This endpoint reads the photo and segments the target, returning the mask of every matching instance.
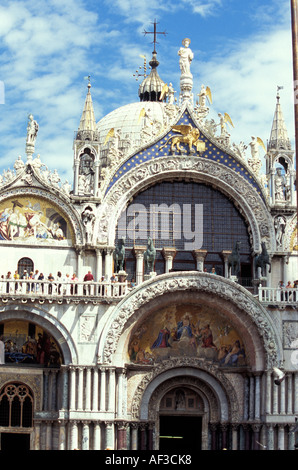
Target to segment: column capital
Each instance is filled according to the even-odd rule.
[[[136,244],[133,248],[134,253],[137,258],[139,257],[143,257],[143,255],[147,248],[146,246],[136,246]]]
[[[173,259],[176,254],[177,251],[175,247],[165,247],[162,249],[162,253],[165,258],[168,258]]]
[[[204,260],[208,252],[207,250],[195,249],[197,250],[193,250],[193,254],[195,257],[195,258],[200,260],[200,259]]]

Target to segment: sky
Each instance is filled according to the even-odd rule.
[[[190,38],[194,57],[191,67],[194,83],[193,92],[196,97],[203,83],[212,90],[212,113],[228,113],[235,125],[230,130],[232,142],[249,144],[252,136],[260,137],[265,144],[269,138],[275,109],[277,86],[284,87],[280,91],[282,109],[291,142],[294,150],[294,130],[293,77],[290,0],[149,0],[63,0],[0,0],[0,175],[7,168],[12,168],[19,155],[26,161],[25,150],[28,116],[31,112],[40,126],[34,151],[51,170],[57,169],[62,180],[72,181],[73,169],[73,137],[79,125],[87,91],[88,75],[91,80],[91,89],[96,121],[120,106],[137,101],[139,81],[133,76],[143,64],[142,54],[150,61],[153,49],[153,35],[143,33],[153,31],[153,22],[157,22],[157,31],[167,33],[158,35],[157,58],[159,62],[158,73],[165,83],[172,82],[175,90],[179,92],[180,67],[177,53],[185,36]]]

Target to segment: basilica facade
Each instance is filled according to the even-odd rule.
[[[294,450],[297,442],[298,389],[298,270],[297,214],[294,155],[282,112],[279,91],[272,108],[273,121],[266,148],[260,137],[253,137],[250,143],[233,143],[231,138],[233,123],[228,113],[212,118],[212,93],[208,85],[194,91],[191,67],[193,56],[189,39],[184,39],[179,50],[180,90],[176,93],[172,83],[167,84],[159,77],[157,54],[154,47],[149,73],[140,83],[136,102],[118,108],[97,122],[94,114],[90,82],[79,126],[74,138],[73,183],[62,181],[57,171],[48,167],[42,156],[34,154],[39,125],[31,114],[28,119],[25,159],[18,157],[13,169],[3,172],[0,183],[0,249],[2,261],[0,287],[0,435],[1,449],[60,450],[220,450]]]

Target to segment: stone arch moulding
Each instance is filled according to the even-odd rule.
[[[143,377],[135,392],[132,402],[132,415],[134,419],[155,421],[157,417],[160,400],[165,393],[176,386],[189,386],[197,391],[200,395],[205,397],[205,401],[209,403],[209,420],[213,422],[233,420],[236,421],[239,417],[239,405],[236,391],[226,376],[215,367],[210,364],[208,366],[202,361],[199,365],[197,360],[193,358],[175,359],[163,361]]]
[[[30,188],[18,187],[20,188],[14,188],[4,192],[5,193],[0,194],[0,202],[2,202],[9,198],[19,196],[31,196],[37,198],[39,197],[48,201],[59,207],[60,210],[66,215],[69,222],[73,231],[74,237],[74,245],[82,245],[84,237],[83,233],[84,233],[82,225],[80,220],[78,216],[74,210],[72,210],[71,205],[55,194],[42,189],[34,187]]]
[[[55,339],[58,342],[62,352],[64,360],[64,364],[76,364],[78,361],[78,353],[74,342],[66,328],[55,318],[45,310],[41,308],[38,308],[25,305],[23,306],[9,304],[11,305],[0,306],[0,313],[1,321],[10,320],[25,320],[37,324],[47,330]]]
[[[105,326],[99,342],[98,353],[98,362],[110,364],[115,360],[114,355],[122,335],[132,322],[136,323],[141,319],[145,309],[150,306],[150,302],[156,299],[165,299],[168,295],[182,293],[194,295],[198,293],[215,297],[236,308],[243,315],[242,327],[250,324],[261,339],[262,345],[256,342],[256,335],[250,334],[250,340],[257,352],[261,346],[265,353],[264,364],[259,363],[255,365],[256,369],[277,364],[282,360],[282,344],[275,330],[275,326],[267,312],[247,290],[234,282],[220,276],[198,272],[175,272],[161,275],[145,282],[136,288],[117,305]]]
[[[220,163],[206,160],[200,157],[171,155],[157,158],[158,160],[151,160],[126,173],[115,183],[106,195],[103,204],[109,211],[111,215],[107,229],[108,244],[112,246],[115,240],[115,233],[118,219],[132,197],[153,184],[175,178],[184,179],[210,184],[232,200],[245,218],[251,231],[253,251],[258,254],[261,250],[261,242],[266,241],[268,252],[274,252],[276,248],[275,231],[267,206],[259,193],[240,175]]]

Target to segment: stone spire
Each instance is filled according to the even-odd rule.
[[[281,107],[279,91],[280,87],[278,87],[277,94],[277,100],[274,117],[272,126],[271,133],[268,145],[268,150],[291,150],[291,145],[286,126],[285,125],[284,119]]]
[[[79,128],[78,127],[78,132],[82,131],[85,132],[95,132],[96,130],[96,123],[91,94],[90,90],[91,88],[91,84],[89,80],[88,86],[88,90],[82,115],[81,118]]]

